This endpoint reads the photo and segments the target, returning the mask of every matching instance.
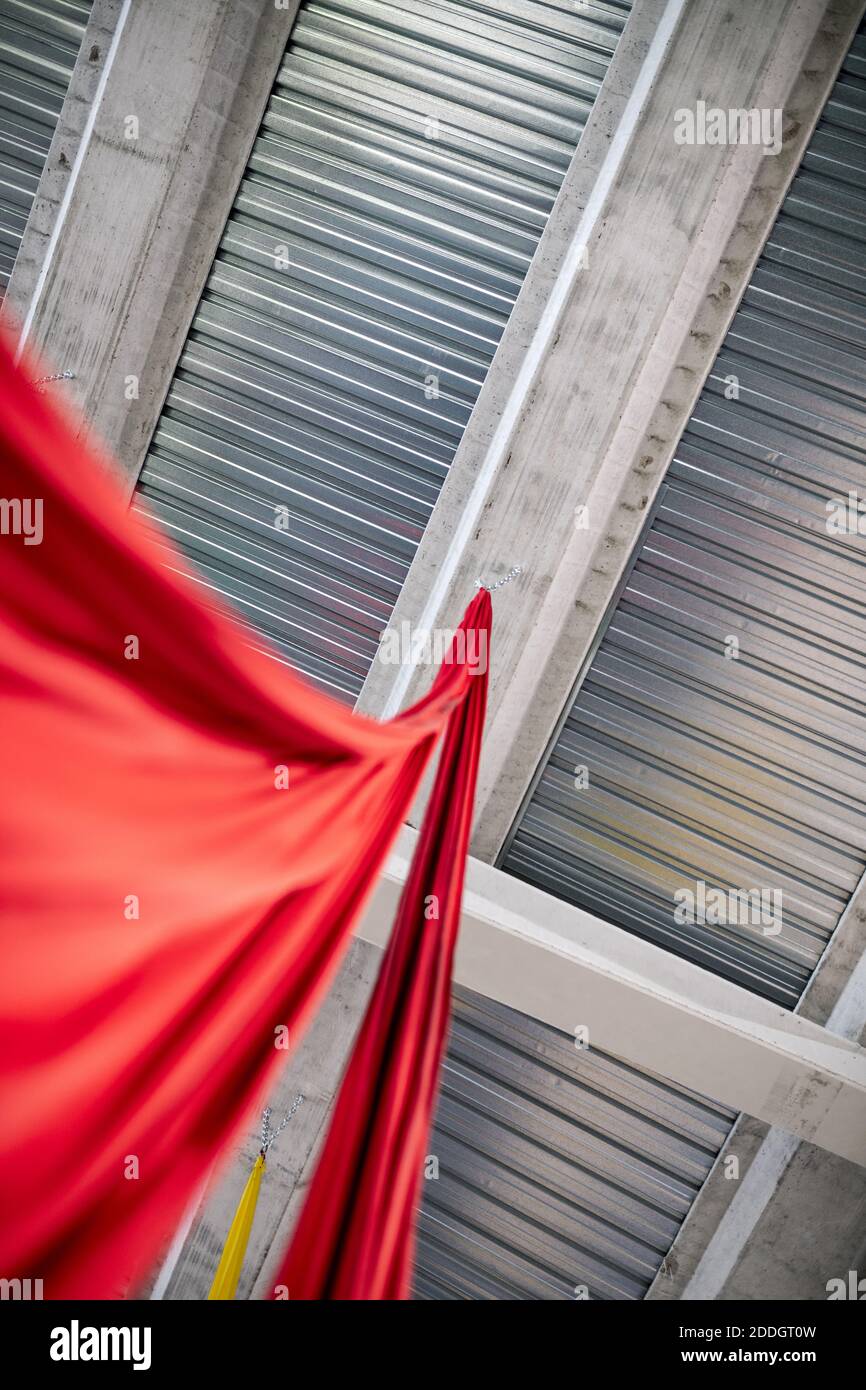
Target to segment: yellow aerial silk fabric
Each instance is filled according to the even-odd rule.
[[[265,1162],[264,1156],[260,1152],[249,1176],[230,1227],[215,1276],[208,1296],[208,1300],[234,1300],[256,1208]]]

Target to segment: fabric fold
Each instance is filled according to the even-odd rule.
[[[386,1300],[409,1298],[415,1238],[415,1215],[448,1026],[453,955],[456,941],[487,692],[486,663],[463,701],[450,714],[434,786],[383,964],[341,1085],[323,1149],[287,1258],[276,1280],[292,1300]],[[486,654],[491,614],[490,595],[483,589],[469,607],[455,641],[455,649],[469,629],[479,635]]]

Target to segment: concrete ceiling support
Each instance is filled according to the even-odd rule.
[[[48,370],[73,372],[68,392],[93,431],[119,459],[131,489],[139,471],[230,208],[294,19],[297,3],[277,7],[272,0],[241,0],[232,4],[191,5],[178,0],[97,0],[10,285],[9,301],[23,324],[22,337],[41,354]]]
[[[81,151],[89,136],[92,113],[100,104],[102,91],[121,39],[129,9],[128,0],[94,0],[84,36],[49,151],[3,303],[23,328],[25,337],[29,335],[44,273],[52,258],[51,243],[57,238],[65,220],[64,206],[78,168]]]
[[[826,1299],[828,1280],[847,1276],[848,1269],[866,1269],[866,1170],[861,1159],[855,1164],[794,1138],[791,1133],[744,1114],[737,1120],[715,1166],[704,1185],[647,1297],[655,1300]],[[798,1015],[849,1041],[866,1043],[866,881],[861,881],[799,1005]]]
[[[479,861],[469,859],[455,973],[455,981],[583,1040],[616,1056],[758,1118],[854,1162],[866,1165],[866,1053],[854,1042],[714,975]],[[386,942],[418,834],[405,826],[358,934],[380,945]]]
[[[609,608],[649,508],[832,85],[863,8],[858,0],[775,0],[685,4],[680,0],[637,0],[391,622],[423,630],[454,627],[479,575],[489,582],[520,563],[525,573],[497,598],[488,731],[480,775],[473,854],[494,862]],[[758,144],[678,145],[674,138],[676,111],[695,108],[701,99],[711,106],[782,111],[784,138],[780,153],[769,156]],[[359,705],[374,715],[391,714],[423,687],[427,672],[374,663]]]

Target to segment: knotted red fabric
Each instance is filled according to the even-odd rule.
[[[241,623],[204,601],[182,558],[165,565],[166,541],[130,516],[111,468],[76,439],[76,430],[19,372],[0,346],[0,721],[4,795],[0,804],[0,882],[3,973],[0,977],[0,1267],[5,1277],[41,1278],[45,1297],[113,1298],[135,1290],[215,1156],[249,1123],[282,1061],[285,1031],[293,1045],[332,976],[442,729],[449,725],[434,794],[394,941],[362,1037],[366,1060],[352,1063],[339,1107],[370,1113],[370,1137],[355,1147],[355,1181],[364,1180],[358,1227],[343,1214],[338,1235],[328,1230],[328,1273],[312,1275],[322,1296],[393,1297],[405,1291],[417,1174],[447,1012],[447,987],[483,707],[486,664],[471,659],[486,647],[491,601],[480,591],[463,620],[475,639],[443,664],[427,697],[387,725],[353,715],[255,648]],[[441,899],[439,922],[418,916],[418,903],[430,895]],[[396,1183],[392,1205],[381,1181]]]

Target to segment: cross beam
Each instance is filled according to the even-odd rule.
[[[743,989],[472,857],[468,862],[462,924],[454,980],[571,1035],[585,1029],[588,1044],[778,1127],[797,1137],[866,1167],[866,1052],[855,1043]],[[387,938],[418,833],[407,825],[403,830],[358,932],[364,939],[383,946]]]

